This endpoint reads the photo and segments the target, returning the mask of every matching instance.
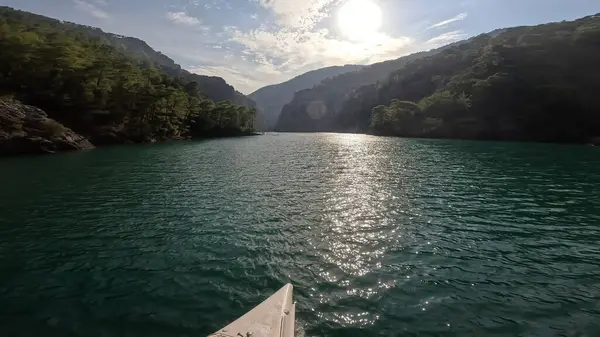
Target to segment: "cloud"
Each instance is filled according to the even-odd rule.
[[[184,12],[168,12],[165,17],[174,23],[180,25],[191,26],[195,26],[200,24],[201,22],[198,18],[191,16],[190,16]]]
[[[203,41],[201,51],[197,47],[175,53],[190,61],[188,70],[199,74],[223,77],[238,90],[244,93],[249,93],[263,86],[284,81],[308,71],[328,66],[348,64],[369,64],[397,58],[428,48],[432,48],[464,38],[461,31],[449,32],[432,38],[428,41],[416,40],[411,37],[379,32],[362,41],[351,41],[342,37],[335,28],[335,19],[333,12],[345,0],[253,0],[260,6],[270,11],[276,21],[270,21],[262,15],[259,24],[250,29],[243,24],[237,26],[222,26],[219,32],[215,29],[211,36],[218,37],[218,48]],[[466,13],[444,22],[433,26],[440,27],[465,18]],[[206,61],[207,55],[212,55]]]
[[[464,20],[465,19],[468,17],[468,13],[461,13],[456,16],[447,20],[437,23],[427,28],[427,29],[440,28],[444,27],[452,23]]]
[[[253,55],[260,60],[271,65],[278,71],[283,72],[312,65],[317,66],[323,66],[335,64],[344,64],[350,62],[366,62],[397,55],[399,51],[411,45],[412,40],[406,37],[394,38],[382,33],[374,34],[369,40],[362,42],[352,42],[332,37],[327,29],[298,31],[289,29],[284,29],[277,31],[259,30],[244,32],[238,30],[233,33],[232,40],[242,45],[246,53]]]
[[[254,78],[245,82],[241,77],[228,73],[223,75],[237,87],[252,86],[262,85],[283,81],[290,77],[325,66],[354,63],[372,63],[402,56],[414,51],[413,40],[407,37],[392,37],[383,33],[376,33],[364,42],[349,41],[333,34],[327,27],[329,23],[333,23],[331,12],[342,0],[257,0],[259,5],[270,10],[277,19],[275,26],[263,23],[260,27],[252,30],[245,30],[233,27],[227,30],[230,42],[239,49],[239,56],[236,65],[248,68],[248,72],[255,74]],[[212,72],[221,68],[211,68]]]
[[[328,12],[331,10],[332,6],[340,2],[342,0],[258,0],[261,6],[274,12],[278,19],[278,23],[290,27],[312,28],[320,21],[328,16]]]
[[[434,45],[436,46],[443,45],[464,39],[467,36],[462,31],[458,30],[457,31],[453,31],[442,34],[431,39],[426,42],[426,44]]]
[[[73,0],[76,6],[76,8],[89,14],[99,19],[107,19],[111,16],[109,14],[95,5],[91,3],[89,3],[83,0]]]

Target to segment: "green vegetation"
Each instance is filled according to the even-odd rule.
[[[347,72],[325,79],[314,87],[296,92],[291,102],[283,107],[275,130],[292,132],[297,131],[327,131],[332,130],[341,131],[341,126],[333,124],[333,116],[340,112],[344,102],[347,98],[347,94],[360,87],[385,79],[390,73],[419,58],[434,54],[437,51],[430,51],[413,54],[393,60],[386,61],[363,67],[356,71]],[[318,104],[326,114],[322,120],[316,121],[309,116],[309,111],[313,109]],[[359,131],[353,129],[349,131]]]
[[[496,36],[484,35],[475,38],[462,45],[450,48],[434,56],[416,61],[391,74],[389,78],[378,86],[376,104],[393,101],[388,107],[375,107],[371,112],[371,129],[373,133],[406,136],[548,141],[569,142],[587,142],[600,134],[600,102],[596,92],[600,84],[600,79],[597,75],[600,71],[600,17],[587,17],[576,21],[508,29]],[[409,112],[394,99],[416,102],[415,107]],[[380,124],[380,114],[384,109],[387,113],[386,122]],[[359,94],[355,99],[361,99]]]
[[[391,73],[386,80],[358,88],[346,94],[343,104],[321,120],[312,122],[319,127],[326,124],[326,131],[344,131],[348,130],[395,136],[571,142],[589,142],[600,135],[600,99],[597,93],[600,83],[600,16],[596,15],[569,22],[562,22],[529,27],[518,27],[485,34],[445,48],[434,55],[420,58]]]
[[[264,87],[247,96],[255,101],[259,110],[257,118],[258,122],[256,126],[262,130],[271,130],[275,127],[281,111],[283,107],[293,99],[295,92],[313,87],[321,82],[325,79],[346,73],[357,71],[365,67],[358,65],[347,65],[343,66],[336,66],[328,67],[308,72],[283,83]]]
[[[394,136],[574,142],[596,142],[600,137],[600,100],[596,92],[600,85],[600,15],[595,15],[574,21],[499,30],[435,50],[415,54],[365,67],[347,68],[328,68],[306,74],[279,86],[268,87],[254,93],[266,113],[260,123],[270,122],[295,85],[300,86],[327,74],[345,73],[324,80],[312,88],[296,92],[292,101],[283,108],[276,127],[277,131],[352,131]],[[141,40],[106,33],[99,29],[56,20],[0,6],[0,97],[10,97],[46,111],[49,118],[88,138],[96,145],[130,142],[141,142],[177,138],[229,136],[252,132],[256,114],[254,102],[238,93],[221,78],[190,74],[162,53],[155,51]],[[279,99],[268,102],[275,91]]]
[[[242,105],[252,108],[256,106],[255,102],[237,91],[223,79],[219,77],[194,74],[183,69],[171,59],[162,53],[153,49],[145,42],[139,39],[105,32],[98,28],[54,19],[31,13],[0,6],[0,16],[9,17],[27,26],[37,26],[42,25],[62,31],[67,31],[71,34],[94,39],[102,43],[113,47],[119,52],[130,58],[135,58],[137,63],[145,67],[152,66],[175,78],[179,78],[185,82],[196,82],[199,89],[205,97],[215,101],[228,101],[238,105]]]
[[[251,132],[256,109],[225,102],[216,103],[204,96],[201,83],[171,76],[155,67],[153,63],[127,54],[107,43],[105,39],[91,36],[78,26],[6,8],[0,8],[0,96],[11,96],[25,103],[45,110],[51,118],[85,136],[98,145],[131,141],[141,142],[173,138],[206,137],[241,134]]]

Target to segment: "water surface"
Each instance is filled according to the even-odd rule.
[[[583,146],[403,139],[343,134],[284,134],[258,137],[98,149],[94,151],[38,157],[0,159],[0,336],[204,336],[234,320],[287,282],[295,284],[300,336],[596,336],[600,334],[600,150]]]

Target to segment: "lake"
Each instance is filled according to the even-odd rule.
[[[232,321],[288,282],[294,283],[299,336],[599,336],[600,328],[600,148],[570,145],[404,139],[345,134],[283,134],[244,138],[118,147],[49,156],[0,159],[0,336],[205,336]]]

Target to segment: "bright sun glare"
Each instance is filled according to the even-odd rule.
[[[371,39],[381,26],[382,22],[382,13],[380,7],[370,0],[349,0],[340,10],[338,16],[338,21],[339,27],[344,35],[351,40],[360,41]]]

